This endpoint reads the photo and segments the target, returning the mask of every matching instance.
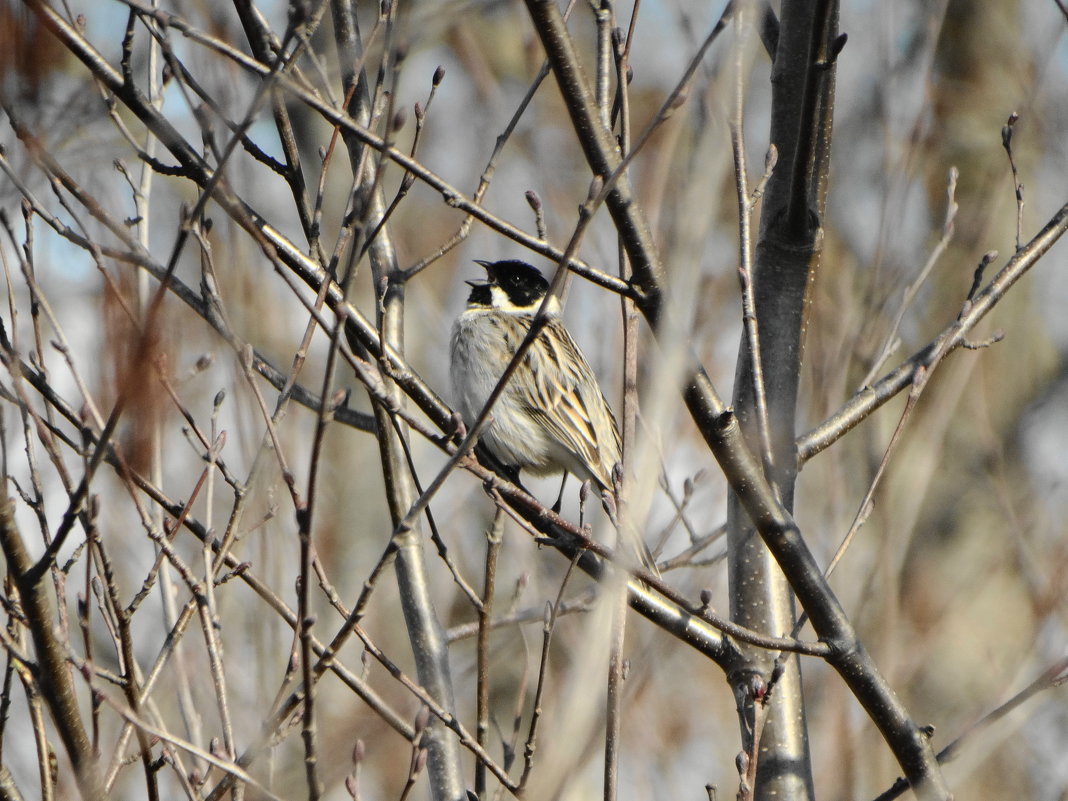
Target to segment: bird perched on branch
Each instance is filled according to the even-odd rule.
[[[492,408],[492,420],[481,436],[481,443],[498,462],[517,476],[522,469],[538,477],[563,472],[594,484],[614,517],[616,485],[615,476],[621,462],[621,441],[616,421],[589,365],[560,318],[559,300],[549,297],[544,327],[518,364]],[[454,325],[451,340],[451,374],[459,412],[468,426],[473,425],[533,324],[550,285],[537,268],[516,259],[493,262],[477,261],[487,271],[487,279],[467,281],[472,288],[467,306]],[[646,567],[655,568],[644,546],[639,555]]]

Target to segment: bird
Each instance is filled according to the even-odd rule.
[[[515,479],[523,469],[536,477],[564,472],[596,486],[610,515],[615,516],[616,476],[621,474],[621,440],[616,420],[585,356],[561,320],[559,299],[551,295],[545,305],[545,323],[491,409],[492,419],[481,435],[481,444]],[[473,426],[532,326],[549,290],[549,283],[536,267],[516,259],[495,261],[476,260],[486,271],[486,278],[466,281],[471,288],[466,307],[454,323],[450,344],[450,371],[457,408],[466,426]],[[655,563],[643,543],[637,556],[646,567],[655,570]]]

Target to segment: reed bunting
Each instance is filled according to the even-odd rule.
[[[481,442],[491,455],[511,472],[528,471],[536,477],[563,472],[594,483],[611,513],[615,506],[615,484],[613,477],[621,458],[621,441],[616,421],[585,357],[561,321],[559,301],[552,296],[546,310],[549,320],[525,355],[492,408],[492,420],[482,434]],[[493,262],[476,261],[487,270],[487,279],[467,281],[472,288],[467,306],[454,325],[451,338],[451,374],[457,407],[467,426],[473,425],[530,329],[550,285],[537,268],[516,259]],[[646,567],[656,570],[646,548],[641,547],[637,556]]]

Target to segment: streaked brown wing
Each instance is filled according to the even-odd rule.
[[[538,346],[530,349],[522,367],[528,375],[518,376],[512,387],[525,389],[525,401],[532,418],[540,422],[553,439],[560,443],[588,468],[604,488],[612,488],[611,471],[620,458],[621,448],[618,427],[593,373],[577,345],[559,320],[553,319],[539,336]]]

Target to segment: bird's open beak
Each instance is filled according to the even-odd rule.
[[[470,286],[475,287],[481,287],[488,286],[493,284],[493,280],[487,277],[486,279],[476,279],[464,281]],[[486,260],[481,260],[477,259],[473,262],[488,270],[493,264],[493,262]]]

